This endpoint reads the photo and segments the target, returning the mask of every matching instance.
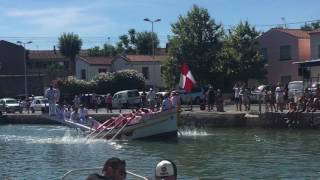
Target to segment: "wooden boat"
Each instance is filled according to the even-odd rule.
[[[108,125],[99,128],[89,134],[87,138],[104,138],[112,140],[116,138],[119,139],[171,139],[177,137],[177,132],[178,128],[177,123],[177,109],[165,110],[167,111],[156,112],[146,115],[139,117],[135,115],[133,116],[128,115],[122,120],[113,122]],[[134,118],[140,118],[138,121]]]
[[[57,116],[45,116],[49,119],[63,124],[72,128],[79,129],[87,133],[88,134],[87,139],[96,138],[103,138],[111,140],[116,139],[171,139],[177,137],[177,132],[178,128],[177,123],[177,118],[178,114],[176,109],[171,109],[164,111],[152,112],[145,114],[141,116],[137,113],[124,114],[119,117],[113,118],[106,121],[104,123],[93,126],[93,122],[97,124],[97,121],[90,117],[85,123],[81,123],[67,120]]]

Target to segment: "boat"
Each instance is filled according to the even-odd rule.
[[[133,113],[123,114],[117,117],[113,117],[109,119],[102,123],[100,123],[90,116],[86,122],[87,123],[81,123],[63,119],[63,118],[56,116],[46,116],[46,118],[70,127],[81,130],[87,134],[87,139],[102,138],[110,140],[119,139],[125,139],[129,140],[140,139],[172,139],[177,138],[178,127],[177,124],[178,113],[176,108],[175,108],[164,111],[158,111],[154,112],[150,110],[146,109],[139,110]],[[143,112],[147,111],[147,113]]]
[[[128,139],[132,140],[137,139],[172,139],[177,138],[177,130],[178,132],[177,119],[178,115],[176,109],[172,109],[164,111],[154,112],[149,114],[141,116],[137,115],[137,113],[127,114],[123,116],[116,119],[111,123],[107,120],[104,125],[92,132],[88,136],[88,138],[104,138],[109,140],[118,139]]]

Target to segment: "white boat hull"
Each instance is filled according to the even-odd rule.
[[[117,138],[136,139],[159,138],[170,138],[177,137],[177,132],[178,128],[177,123],[177,111],[175,110],[170,110],[166,111],[160,112],[147,118],[145,118],[139,123],[131,125],[126,126],[117,136]],[[96,137],[98,138],[105,138],[109,139],[114,138],[114,137],[120,129],[121,128],[115,128],[109,132],[107,136],[103,135],[107,133],[100,133],[100,135]],[[106,132],[109,130],[105,130]]]

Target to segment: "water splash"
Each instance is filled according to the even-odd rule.
[[[178,133],[180,137],[181,136],[207,136],[212,134],[206,133],[208,132],[204,129],[192,128],[182,128],[184,129],[179,129]]]

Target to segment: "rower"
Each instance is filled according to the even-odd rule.
[[[82,105],[80,105],[79,114],[80,123],[83,124],[85,124],[87,122],[88,114],[88,109],[87,109]]]
[[[169,98],[169,93],[166,93],[164,97],[164,100],[162,102],[162,106],[161,111],[165,111],[171,109],[172,108],[172,104]]]

